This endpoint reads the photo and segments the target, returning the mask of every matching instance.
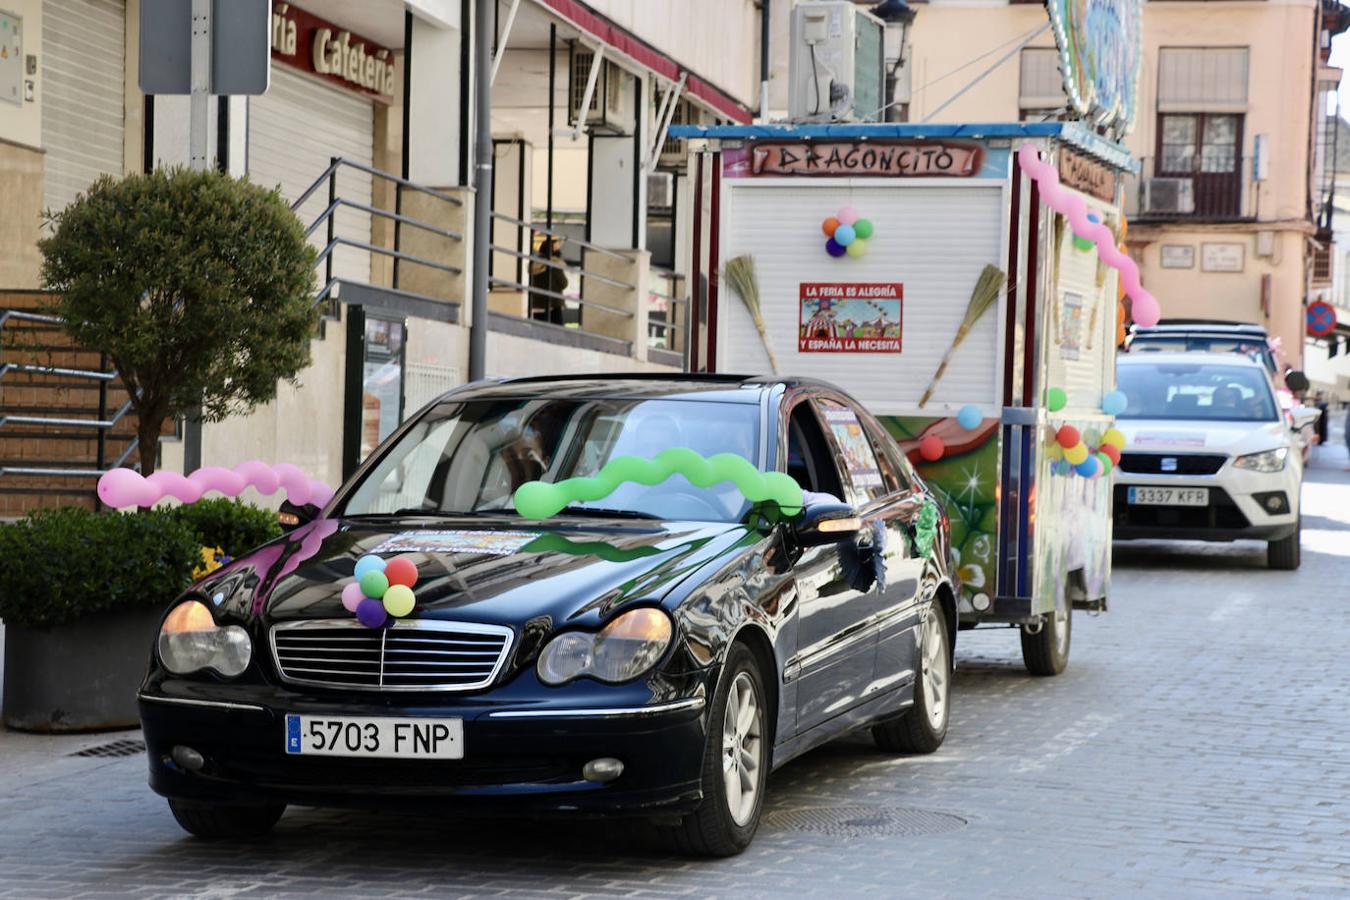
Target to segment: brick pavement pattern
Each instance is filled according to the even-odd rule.
[[[1118,544],[1111,613],[1097,618],[1076,615],[1071,668],[1058,679],[1032,679],[1021,666],[1015,631],[1001,630],[961,634],[950,735],[935,756],[899,758],[879,753],[865,737],[840,741],[785,766],[769,782],[768,821],[748,853],[726,861],[687,860],[649,848],[624,824],[485,822],[292,808],[269,839],[237,845],[200,843],[184,835],[145,784],[144,759],[75,758],[69,752],[126,735],[53,738],[0,733],[0,897],[294,897],[617,896],[656,897],[1229,896],[1251,893],[1327,896],[1350,894],[1350,698],[1347,657],[1350,640],[1350,476],[1340,444],[1321,449],[1304,491],[1303,566],[1296,574],[1266,570],[1263,545]],[[837,809],[841,825],[802,830]]]

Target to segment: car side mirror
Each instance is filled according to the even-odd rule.
[[[797,542],[803,548],[836,543],[856,535],[863,527],[857,511],[847,503],[826,502],[807,505],[794,525]]]
[[[284,531],[288,532],[312,521],[319,515],[320,508],[313,504],[297,505],[293,504],[288,500],[284,500],[281,505],[278,512],[278,522]]]
[[[1291,412],[1293,423],[1292,430],[1297,431],[1316,424],[1321,415],[1321,411],[1317,408],[1299,405],[1295,407]]]

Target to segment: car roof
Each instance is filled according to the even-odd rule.
[[[638,372],[532,376],[492,379],[469,384],[452,392],[454,399],[487,399],[528,396],[544,398],[607,399],[666,399],[745,403],[759,403],[764,394],[779,386],[786,388],[811,387],[839,391],[837,387],[818,379],[714,373],[670,373]]]
[[[1155,326],[1134,326],[1132,333],[1135,337],[1191,334],[1204,335],[1238,335],[1267,337],[1268,333],[1263,326],[1251,323],[1216,320],[1170,319],[1161,321]]]
[[[1117,363],[1130,365],[1199,364],[1207,364],[1255,368],[1263,372],[1267,371],[1261,362],[1243,354],[1227,352],[1167,351],[1151,351],[1140,353],[1126,353],[1117,355]]]

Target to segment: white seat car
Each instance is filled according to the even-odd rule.
[[[1296,438],[1280,408],[1269,375],[1259,362],[1234,353],[1155,352],[1120,355],[1117,361],[1117,382],[1129,403],[1115,425],[1126,437],[1114,489],[1114,534],[1117,539],[1165,538],[1216,541],[1255,539],[1268,541],[1267,564],[1276,570],[1299,567],[1300,493],[1304,465]],[[1295,428],[1302,427],[1309,412],[1301,408],[1295,413]]]

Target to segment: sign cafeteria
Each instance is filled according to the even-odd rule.
[[[272,12],[272,54],[274,58],[301,70],[322,76],[345,87],[386,102],[392,101],[394,92],[395,70],[391,51],[345,29],[340,28],[289,3],[277,3]]]

